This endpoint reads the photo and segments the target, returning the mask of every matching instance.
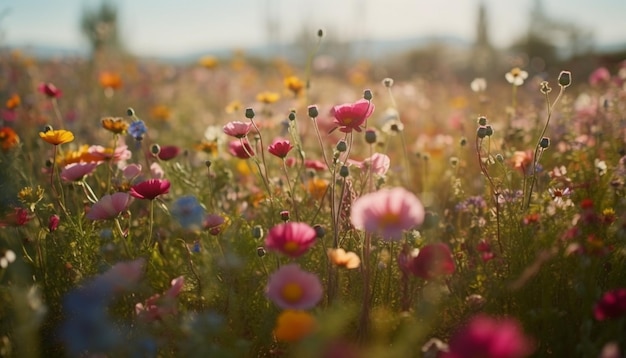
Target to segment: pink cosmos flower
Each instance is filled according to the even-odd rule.
[[[589,81],[590,85],[595,86],[599,85],[600,84],[607,83],[611,80],[611,75],[608,69],[604,67],[599,67],[591,73],[589,77]]]
[[[224,217],[220,215],[216,214],[208,214],[205,219],[203,225],[204,229],[209,231],[209,233],[213,235],[217,235],[223,231],[224,225],[226,221]]]
[[[126,210],[131,202],[132,198],[128,193],[123,192],[119,192],[111,195],[105,195],[97,202],[93,205],[87,214],[86,217],[91,220],[107,220],[115,218],[122,212]]]
[[[236,140],[229,142],[229,146],[228,151],[234,156],[241,159],[247,159],[254,155],[254,152],[248,141],[244,139],[243,145],[241,140]],[[245,150],[244,148],[245,145]]]
[[[132,154],[127,145],[121,144],[114,149],[110,148],[106,148],[102,146],[96,145],[90,146],[87,152],[97,160],[104,161],[111,161],[114,163],[125,161],[131,158]]]
[[[390,159],[387,155],[379,153],[375,153],[370,157],[365,159],[361,162],[349,159],[347,162],[358,167],[363,171],[368,171],[371,167],[372,173],[382,176],[384,176],[388,170],[390,166]]]
[[[367,231],[368,232],[380,234],[383,239],[390,240],[400,240],[404,230],[411,229],[419,225],[423,222],[425,213],[423,205],[414,194],[401,187],[397,187],[392,189],[384,189],[364,195],[356,199],[352,205],[350,217],[351,221],[355,228]]]
[[[161,146],[158,155],[157,155],[160,160],[164,160],[165,161],[173,159],[181,153],[181,149],[179,147],[171,145],[167,145],[165,146]]]
[[[87,175],[91,174],[100,163],[101,162],[91,162],[87,163],[81,162],[79,163],[72,163],[65,166],[62,170],[60,176],[63,180],[68,182],[79,181],[83,179]]]
[[[170,188],[171,183],[165,179],[150,179],[139,183],[132,186],[129,192],[130,195],[136,198],[152,200],[156,198],[157,196],[168,193]]]
[[[334,122],[341,132],[349,133],[353,130],[359,132],[362,130],[361,126],[365,121],[373,112],[375,107],[369,100],[361,99],[354,103],[347,103],[335,106],[331,109],[331,113],[334,117]]]
[[[304,164],[305,168],[310,169],[317,171],[325,170],[327,168],[325,164],[322,161],[309,159],[304,159]]]
[[[153,178],[158,179],[163,179],[165,173],[161,166],[156,162],[153,162],[150,166],[150,171]]]
[[[57,98],[61,97],[62,93],[63,92],[54,85],[55,84],[49,83],[40,83],[38,86],[38,90],[39,92],[44,94],[50,98]]]
[[[133,180],[134,179],[141,174],[142,168],[143,167],[139,164],[130,164],[125,167],[124,168],[122,172],[125,179],[129,181]]]
[[[278,251],[290,257],[298,257],[304,254],[314,243],[317,235],[314,229],[306,223],[298,222],[289,222],[278,224],[269,230],[265,243],[266,248],[271,250]]]
[[[226,124],[223,128],[223,132],[228,135],[237,138],[243,138],[247,136],[252,127],[252,123],[250,122],[233,121]]]
[[[442,354],[442,358],[467,358],[474,357],[497,358],[520,358],[529,356],[534,350],[534,346],[533,341],[524,334],[523,330],[518,321],[510,318],[500,319],[490,317],[483,314],[480,314],[475,316],[464,326],[459,329],[452,337],[449,343],[449,351]]]
[[[103,286],[110,287],[112,291],[121,291],[129,289],[136,285],[137,285],[143,274],[146,259],[140,258],[132,261],[119,262],[114,265],[106,272],[96,277],[94,284],[96,286],[102,285]]]
[[[182,290],[184,283],[184,276],[179,276],[171,281],[171,287],[161,296],[160,294],[156,294],[150,297],[143,303],[137,303],[135,306],[135,312],[139,318],[147,322],[152,322],[157,320],[161,320],[167,316],[177,314],[176,299]]]
[[[270,276],[266,289],[266,296],[281,308],[299,310],[312,308],[322,299],[323,289],[320,280],[315,274],[304,271],[296,264],[288,264],[281,267]]]
[[[272,154],[279,158],[285,158],[291,149],[293,149],[293,145],[291,144],[289,140],[284,139],[280,138],[278,138],[273,141],[273,143],[268,146],[268,151]]]
[[[618,288],[605,292],[599,301],[594,305],[593,310],[594,318],[599,321],[601,321],[612,318],[617,318],[626,314],[626,288]]]
[[[443,243],[427,244],[418,251],[417,256],[413,256],[406,264],[405,268],[411,273],[426,280],[434,279],[440,276],[453,274],[455,270],[455,264],[449,247]]]

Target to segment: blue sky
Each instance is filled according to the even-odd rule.
[[[474,37],[477,6],[480,0],[206,0],[110,0],[119,7],[124,42],[133,53],[144,55],[165,55],[174,56],[213,48],[238,47],[267,43],[267,17],[278,23],[280,41],[289,41],[306,26],[311,29],[324,28],[329,35],[341,39],[359,38],[364,39],[391,39],[435,34],[456,36],[470,40]],[[74,48],[87,46],[79,31],[79,20],[82,10],[99,6],[101,0],[0,0],[0,11],[6,11],[0,22],[3,44],[16,45],[39,45],[44,44]],[[626,43],[626,27],[624,23],[626,0],[542,0],[547,14],[591,30],[597,43],[602,44]],[[498,46],[505,46],[526,30],[530,9],[535,0],[482,0],[487,6],[492,41]]]

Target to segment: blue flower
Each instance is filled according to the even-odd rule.
[[[129,126],[128,130],[127,130],[130,135],[137,140],[142,140],[144,135],[147,131],[147,128],[143,120],[137,120],[132,122]]]
[[[205,216],[205,210],[199,202],[197,198],[193,196],[182,196],[175,201],[172,206],[171,211],[172,216],[176,219],[183,228],[189,230],[202,229]]]

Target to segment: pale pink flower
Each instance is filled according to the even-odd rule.
[[[223,126],[223,132],[228,135],[237,138],[242,138],[246,137],[252,127],[252,123],[250,122],[232,121]]]
[[[390,166],[390,159],[387,155],[379,153],[374,153],[371,157],[367,158],[362,161],[357,161],[349,159],[347,162],[358,167],[363,171],[367,171],[371,169],[372,173],[382,176],[384,176],[388,170]]]
[[[269,230],[265,243],[266,248],[274,251],[278,251],[290,257],[298,257],[304,254],[314,243],[317,235],[315,229],[305,223],[299,222],[289,222],[278,224]]]
[[[359,132],[363,129],[361,127],[366,120],[373,112],[375,108],[373,103],[365,99],[361,99],[354,103],[347,103],[334,106],[331,110],[331,115],[334,116],[334,122],[337,128],[342,132],[349,133],[353,130]]]
[[[163,179],[165,174],[163,169],[162,168],[157,162],[153,162],[150,166],[150,168],[151,174],[154,179]]]
[[[130,164],[125,167],[122,172],[125,179],[130,181],[140,175],[142,170],[142,166],[139,164]]]
[[[184,283],[184,276],[179,276],[171,281],[171,287],[163,295],[157,294],[150,297],[143,303],[137,303],[135,306],[135,312],[139,318],[145,321],[150,322],[158,320],[161,320],[167,316],[173,315],[177,314],[176,299],[182,290]]]
[[[611,78],[611,75],[608,69],[604,67],[599,67],[591,73],[589,77],[589,81],[590,85],[595,86],[599,85],[600,84],[609,83]]]
[[[118,291],[130,289],[137,284],[143,275],[145,262],[145,259],[141,258],[132,261],[120,262],[115,264],[106,272],[96,278],[94,283],[96,286],[103,285],[109,287],[114,291]]]
[[[91,174],[100,163],[101,162],[91,162],[87,163],[82,162],[78,163],[72,163],[65,166],[61,171],[60,177],[65,181],[69,182],[82,180],[87,175]]]
[[[93,145],[88,148],[88,152],[91,156],[97,160],[104,161],[111,161],[114,163],[122,162],[127,160],[131,158],[132,154],[127,145],[119,145],[114,149],[101,146],[97,145]]]
[[[350,219],[355,228],[378,234],[384,239],[391,240],[400,240],[404,231],[411,229],[419,225],[423,222],[425,213],[423,205],[414,194],[401,187],[397,187],[390,189],[384,189],[364,195],[356,199],[352,205]]]
[[[234,156],[241,159],[247,159],[255,155],[254,151],[248,141],[246,139],[242,140],[234,140],[228,143],[228,151]]]
[[[266,296],[282,309],[294,309],[299,310],[308,309],[313,307],[322,299],[323,289],[320,280],[315,274],[304,271],[296,264],[288,264],[281,267],[270,276],[266,289]]]
[[[105,195],[97,202],[93,205],[87,214],[86,217],[91,220],[107,220],[115,218],[122,212],[126,210],[131,202],[132,198],[128,193],[123,192],[119,192],[111,195]]]

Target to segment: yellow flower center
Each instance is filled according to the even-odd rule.
[[[345,125],[352,123],[354,119],[352,118],[345,118],[342,120],[343,124],[347,124]]]
[[[291,241],[288,242],[284,244],[283,249],[287,252],[291,253],[296,252],[299,248],[299,247],[298,243]]]
[[[301,299],[303,295],[303,291],[301,286],[299,284],[295,283],[287,283],[287,284],[283,286],[281,294],[282,298],[286,301],[292,303],[297,302]]]
[[[381,227],[386,227],[396,225],[400,222],[400,218],[398,214],[394,213],[385,213],[380,217],[380,221],[379,222]]]

